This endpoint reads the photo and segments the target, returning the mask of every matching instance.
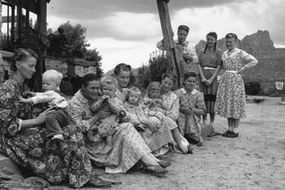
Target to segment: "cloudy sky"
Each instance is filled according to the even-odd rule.
[[[91,44],[91,48],[97,48],[103,57],[102,64],[104,72],[106,72],[114,67],[117,63],[124,62],[130,64],[135,68],[140,66],[147,61],[151,52],[156,50],[155,43],[162,38],[162,35],[157,8],[156,0],[56,0],[52,0],[48,5],[48,28],[56,29],[59,25],[68,21],[73,25],[80,24],[87,29],[87,40]],[[285,5],[285,0],[170,0],[169,7],[172,26],[176,34],[177,25],[184,24],[190,26],[190,33],[188,39],[195,44],[200,40],[205,38],[206,33],[210,31],[216,31],[219,37],[223,37],[227,32],[235,32],[241,38],[248,34],[254,33],[258,30],[268,30],[276,47],[285,47],[285,23],[284,25],[285,13],[284,9]]]

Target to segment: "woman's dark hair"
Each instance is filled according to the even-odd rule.
[[[121,63],[117,65],[114,70],[114,73],[116,76],[119,75],[120,72],[123,71],[130,71],[130,73],[132,69],[131,66],[124,63]]]
[[[95,81],[93,80],[99,81],[100,79],[101,78],[96,75],[91,73],[92,74],[87,74],[82,77],[81,82],[81,87],[87,87],[90,81]]]
[[[225,38],[227,39],[232,38],[236,39],[237,41],[238,38],[236,34],[234,33],[230,33],[226,34]]]
[[[209,36],[213,36],[211,37],[215,38],[216,41],[214,47],[214,53],[216,51],[217,41],[217,39],[218,37],[216,32],[209,32],[206,36],[206,37]],[[206,51],[208,47],[208,46],[207,42],[206,45],[204,49],[203,53],[204,55]]]
[[[175,74],[171,72],[166,72],[162,74],[161,81],[165,79],[166,78],[168,78],[172,80],[174,84],[176,82],[177,78],[176,74]]]
[[[20,49],[16,49],[14,54],[12,58],[12,63],[10,67],[12,71],[16,71],[17,69],[16,64],[19,60],[19,62],[24,60],[30,57],[35,57],[33,58],[38,59],[38,55],[32,50],[30,49],[18,48]]]
[[[178,31],[183,30],[187,32],[188,34],[189,32],[189,27],[185,25],[179,25],[178,27]]]

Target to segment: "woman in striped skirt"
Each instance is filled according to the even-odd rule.
[[[201,90],[204,94],[204,99],[207,110],[206,114],[204,115],[203,116],[203,124],[205,124],[207,119],[207,114],[210,114],[210,126],[212,129],[213,134],[215,134],[213,129],[213,125],[215,117],[214,107],[215,107],[216,96],[218,85],[217,76],[220,70],[221,66],[221,60],[222,50],[221,50],[216,47],[217,45],[217,35],[215,32],[211,32],[206,35],[206,38],[207,42],[204,49],[199,55],[198,68],[200,76],[201,82]]]

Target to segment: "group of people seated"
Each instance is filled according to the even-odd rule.
[[[83,186],[102,187],[111,186],[114,181],[103,180],[93,173],[93,168],[103,167],[107,173],[124,173],[134,167],[142,169],[154,175],[161,176],[168,172],[167,167],[172,164],[168,161],[162,159],[158,156],[165,154],[169,151],[173,151],[185,154],[194,152],[188,140],[194,139],[198,146],[202,145],[200,117],[207,113],[207,109],[213,109],[213,103],[215,98],[196,89],[198,80],[203,82],[205,86],[210,87],[217,76],[216,71],[213,78],[208,78],[208,73],[204,72],[201,66],[199,74],[189,71],[185,72],[183,80],[183,88],[173,91],[177,79],[176,75],[170,72],[165,72],[161,77],[161,81],[151,81],[145,91],[135,86],[130,86],[131,66],[123,63],[116,65],[113,76],[98,77],[94,74],[86,74],[81,81],[81,88],[73,95],[71,99],[67,99],[60,91],[60,86],[63,75],[55,70],[48,70],[42,74],[42,88],[44,92],[30,92],[24,83],[26,79],[31,79],[34,73],[37,62],[37,54],[29,49],[17,49],[14,55],[11,67],[13,74],[0,88],[0,152],[10,158],[18,164],[29,170],[35,175],[44,179],[53,184],[67,182],[71,187],[78,188]],[[233,66],[225,75],[226,79],[222,79],[221,92],[226,93],[222,89],[232,89],[226,84],[230,80],[236,81],[241,66]],[[214,35],[210,33],[207,37],[207,44],[203,54],[199,56],[199,61],[208,60],[212,57],[222,66],[222,61],[211,54],[206,58],[212,42],[208,39]],[[223,115],[234,120],[224,136],[233,137],[235,120],[241,117],[234,112],[235,116]],[[34,112],[34,106],[39,103],[44,103],[47,108],[37,116]],[[255,62],[248,54],[237,52],[239,59],[248,60],[244,63]],[[228,102],[223,99],[221,105],[214,108],[220,110],[219,114],[224,113],[222,109]],[[229,64],[235,64],[234,60],[227,60],[230,55],[226,51],[224,63]],[[230,36],[229,40],[236,39],[235,36]],[[189,32],[185,26],[181,30]],[[188,62],[194,58],[187,57]],[[210,102],[208,108],[206,102]],[[234,89],[236,93],[238,89]]]

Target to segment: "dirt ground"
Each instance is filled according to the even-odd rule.
[[[133,171],[127,174],[109,175],[105,176],[122,181],[122,185],[115,185],[109,190],[208,190],[222,190],[226,189],[235,190],[278,190],[276,189],[285,190],[285,105],[278,105],[280,98],[270,98],[266,97],[265,101],[259,104],[251,103],[247,103],[247,118],[241,120],[239,131],[240,136],[238,138],[230,139],[219,136],[209,138],[205,138],[204,146],[200,147],[194,147],[194,154],[188,155],[173,153],[168,154],[166,158],[172,161],[168,174],[164,177],[160,178],[143,173],[139,171]],[[222,133],[227,129],[227,123],[225,119],[216,117],[215,130]]]

